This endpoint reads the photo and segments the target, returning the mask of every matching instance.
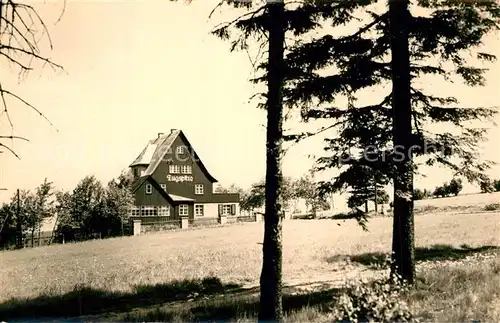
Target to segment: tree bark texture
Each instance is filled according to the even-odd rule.
[[[413,283],[415,275],[414,258],[414,221],[412,193],[413,189],[413,178],[411,146],[411,136],[412,132],[411,121],[412,117],[410,83],[410,63],[408,33],[408,27],[410,18],[409,7],[409,0],[389,0],[389,11],[392,60],[391,65],[393,75],[392,80],[393,142],[395,151],[394,158],[396,166],[396,175],[394,179],[394,212],[393,235],[393,273],[397,273],[409,283]]]
[[[269,34],[268,81],[267,115],[266,170],[266,184],[265,197],[266,201],[264,223],[265,228],[263,246],[263,263],[260,281],[260,304],[259,321],[282,321],[283,317],[282,302],[282,221],[283,217],[282,200],[282,175],[281,164],[283,135],[282,131],[283,109],[282,99],[283,79],[284,35],[284,2],[268,1],[269,15]]]

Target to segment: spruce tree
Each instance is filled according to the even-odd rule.
[[[398,273],[411,282],[413,278],[413,176],[418,170],[416,159],[429,166],[440,164],[449,167],[455,175],[471,181],[482,182],[487,180],[485,172],[493,163],[479,159],[478,143],[485,138],[486,128],[471,127],[469,121],[479,120],[484,123],[492,120],[497,111],[491,108],[461,107],[456,97],[438,95],[420,87],[417,82],[426,75],[440,76],[447,81],[460,79],[470,86],[483,86],[485,68],[475,66],[482,62],[491,62],[497,58],[492,54],[481,52],[480,47],[486,35],[497,30],[500,19],[500,6],[494,1],[481,1],[421,0],[389,2],[392,12],[385,7],[377,12],[376,5],[386,5],[387,1],[311,1],[301,3],[291,2],[286,7],[284,15],[289,37],[285,61],[285,85],[283,99],[287,108],[296,108],[305,122],[316,119],[330,120],[330,125],[311,133],[292,133],[285,137],[290,140],[298,140],[331,130],[325,141],[326,155],[317,160],[317,170],[336,168],[340,170],[340,176],[321,183],[322,192],[340,191],[352,187],[356,179],[349,175],[350,169],[365,166],[392,179],[396,194],[393,251]],[[231,39],[235,48],[248,49],[248,42],[266,21],[262,12],[254,12],[235,23],[218,30],[218,34]],[[379,99],[361,100],[364,90],[378,88],[385,92]],[[430,125],[455,125],[455,132],[432,131]],[[254,82],[265,82],[267,66],[265,62],[260,63],[261,74]],[[364,152],[372,143],[374,137],[378,144],[369,159]],[[354,31],[346,31],[345,25],[357,25]],[[389,19],[400,25],[390,29]],[[390,56],[398,56],[391,62]]]
[[[283,181],[281,161],[283,155],[282,151],[283,133],[283,112],[282,91],[284,78],[283,69],[285,34],[283,15],[284,9],[283,1],[268,1],[267,10],[268,14],[266,22],[269,38],[267,85],[267,101],[266,170],[265,207],[263,251],[263,262],[260,280],[260,302],[259,321],[279,321],[283,320],[282,297],[282,233],[283,207],[283,197],[282,187]]]
[[[256,29],[249,29],[248,33],[264,36],[268,39],[267,43],[268,53],[267,57],[265,82],[267,87],[265,107],[267,111],[266,160],[265,205],[263,251],[263,262],[260,280],[260,300],[259,321],[271,321],[278,322],[283,319],[282,296],[282,221],[284,217],[283,202],[283,181],[281,161],[283,154],[282,144],[283,140],[283,102],[284,62],[286,21],[284,15],[285,10],[283,0],[268,0],[266,5],[254,10],[253,15],[260,13],[260,26]],[[236,26],[244,20],[244,16],[214,31],[222,38],[228,37],[228,28],[235,24]],[[233,46],[245,47],[244,38],[242,43],[235,42]]]
[[[350,185],[350,195],[347,201],[348,207],[353,208],[357,208],[364,205],[364,214],[357,213],[360,216],[365,216],[368,211],[368,202],[371,201],[374,203],[376,213],[378,211],[377,204],[383,203],[384,198],[384,186],[388,184],[389,179],[380,172],[375,172],[368,166],[361,165],[361,166],[350,167],[343,175],[348,177],[351,182]]]

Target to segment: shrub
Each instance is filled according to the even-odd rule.
[[[456,196],[458,195],[463,188],[462,181],[463,180],[459,179],[453,178],[448,185],[445,184],[446,189],[447,187],[446,193],[455,195]]]
[[[444,186],[436,187],[433,193],[434,196],[437,197],[446,197],[447,195],[447,191],[446,187],[444,187],[446,184]]]
[[[460,179],[454,178],[448,183],[444,183],[442,186],[436,187],[432,195],[436,197],[448,197],[446,196],[452,195],[457,196],[463,188],[462,180]]]
[[[480,185],[481,193],[490,193],[494,191],[495,191],[494,183],[490,182],[492,181],[488,179],[481,181]]]
[[[500,178],[499,180],[495,180],[493,183],[494,190],[497,192],[500,192]]]
[[[498,180],[491,181],[490,179],[484,179],[480,184],[481,193],[485,193],[500,192],[500,179]]]
[[[416,200],[422,200],[427,198],[431,195],[429,191],[426,190],[422,190],[417,188],[417,189],[414,190],[413,195],[413,199]]]
[[[348,283],[346,290],[334,299],[334,304],[331,309],[332,321],[355,322],[414,322],[416,321],[410,311],[407,303],[403,300],[402,293],[407,291],[407,286],[399,282],[399,279],[386,279],[382,280],[377,280],[371,283]]]
[[[484,210],[487,211],[493,211],[500,210],[500,204],[498,203],[492,203],[494,204],[489,204],[484,207]]]

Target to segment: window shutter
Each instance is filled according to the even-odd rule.
[[[219,216],[222,215],[223,211],[223,205],[221,204],[218,205]]]
[[[231,204],[231,213],[232,215],[236,215],[236,204]]]

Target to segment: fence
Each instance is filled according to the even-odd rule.
[[[247,216],[236,216],[236,222],[255,222],[257,221],[256,217],[258,217],[255,215],[251,215]]]
[[[47,245],[51,243],[52,233],[53,232],[41,232],[39,237],[38,233],[35,232],[34,236],[33,237],[31,233],[24,236],[24,246],[27,247],[31,247],[42,246]]]
[[[132,223],[134,219],[138,220],[139,218],[141,221],[141,228],[140,233],[148,233],[162,231],[172,230],[181,228],[181,223],[179,219],[173,220],[167,217],[142,217],[138,218],[130,218]]]
[[[181,220],[182,219],[177,219],[173,220],[167,217],[132,217],[129,224],[127,224],[127,231],[131,235],[133,235],[179,229],[194,228],[207,227],[211,227],[229,224],[251,222],[259,222],[263,218],[259,215],[253,214],[255,215],[239,216],[234,216],[210,218],[206,218],[200,217]]]
[[[192,227],[195,228],[221,226],[219,225],[252,222],[258,222],[262,221],[262,216],[255,214],[253,215],[235,216],[208,218],[199,217],[199,218],[180,220],[182,219],[171,219],[170,217],[152,216],[146,217],[142,216],[136,217],[131,217],[130,221],[123,223],[123,235],[133,235],[180,229]],[[38,232],[32,239],[31,234],[25,234],[23,238],[24,247],[34,247],[47,245],[53,243],[61,243],[76,242],[94,239],[99,239],[104,238],[98,233],[88,234],[84,235],[78,227],[67,231],[55,233],[49,232],[42,232],[40,236],[40,244],[38,240]],[[0,247],[0,249],[11,249],[15,247],[15,241],[13,240],[6,243],[4,242]],[[140,225],[136,228],[134,221],[140,220]]]
[[[31,233],[23,233],[22,244],[23,248],[28,248],[48,245],[53,242],[52,239],[52,232],[40,232],[40,238],[36,231],[33,237]],[[4,240],[0,245],[0,250],[6,250],[15,249],[16,245],[16,237],[12,236]]]
[[[214,226],[219,225],[219,219],[217,218],[197,218],[193,219],[189,219],[189,227],[203,227]]]

